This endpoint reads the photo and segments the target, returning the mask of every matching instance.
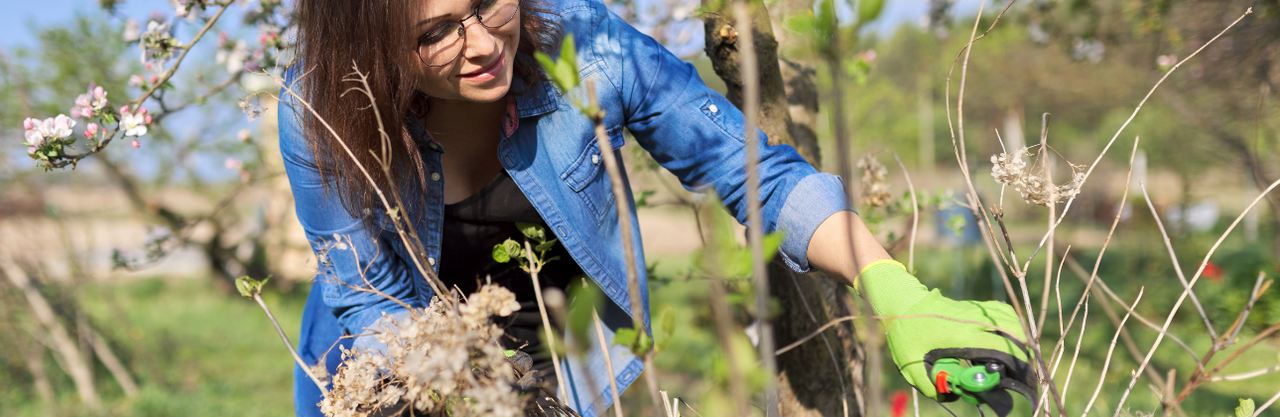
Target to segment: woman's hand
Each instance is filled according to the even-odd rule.
[[[869,300],[874,313],[881,318],[887,333],[887,343],[894,360],[906,379],[928,397],[937,399],[937,390],[924,365],[924,355],[935,349],[958,348],[983,348],[1007,353],[1020,360],[1028,361],[1027,354],[1013,342],[994,331],[999,330],[1020,341],[1026,341],[1018,316],[1009,305],[1001,302],[956,301],[924,286],[899,263],[891,259],[855,213],[846,211],[833,215],[820,225],[809,245],[808,254],[810,263],[836,278],[840,278]]]
[[[1019,346],[1001,334],[1006,334],[1020,341],[1026,341],[1017,313],[1007,304],[995,301],[957,301],[943,296],[937,289],[929,291],[899,263],[892,261],[881,261],[870,266],[859,276],[863,289],[875,312],[886,328],[888,346],[892,356],[906,380],[928,397],[939,399],[934,380],[928,373],[924,363],[925,355],[934,350],[954,348],[976,348],[993,350],[1009,354],[1027,363],[1029,357]]]

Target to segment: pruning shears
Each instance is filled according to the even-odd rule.
[[[926,371],[934,383],[940,402],[951,402],[962,400],[967,403],[979,406],[986,404],[1000,417],[1007,417],[1013,409],[1013,398],[1010,391],[1019,393],[1026,397],[1034,409],[1038,406],[1038,378],[1032,365],[1009,354],[996,350],[972,348],[934,349],[926,354],[924,360]]]

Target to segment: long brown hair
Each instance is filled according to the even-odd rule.
[[[301,68],[294,68],[300,76],[294,89],[310,102],[318,116],[301,111],[303,131],[320,173],[326,194],[334,193],[339,197],[344,209],[354,217],[363,219],[365,227],[371,231],[388,225],[378,225],[371,213],[383,209],[372,185],[359,172],[358,164],[369,170],[379,188],[389,193],[393,184],[405,195],[419,195],[425,183],[424,164],[415,142],[405,127],[406,117],[425,107],[426,96],[415,89],[413,66],[418,64],[415,53],[405,53],[415,47],[406,16],[412,0],[300,0],[297,4],[297,48]],[[561,29],[551,17],[548,6],[538,0],[520,0],[520,38],[513,73],[527,84],[544,78],[533,56],[536,51],[551,51],[559,41]],[[391,142],[387,153],[393,181],[387,180],[373,154],[383,155],[379,122],[369,107],[369,98],[361,93],[343,93],[359,84],[344,80],[353,74],[353,64],[368,77],[369,88]],[[360,161],[353,160],[320,120],[328,123]],[[410,213],[420,214],[423,201],[404,201]]]

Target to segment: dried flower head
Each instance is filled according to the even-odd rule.
[[[887,205],[891,198],[889,191],[890,186],[887,181],[887,169],[884,165],[880,164],[873,154],[868,154],[859,159],[857,165],[862,171],[861,183],[862,193],[861,198],[864,203],[873,207],[879,207]]]
[[[1041,169],[1028,169],[1026,158],[1031,155],[1028,148],[1015,149],[1012,153],[1001,153],[992,156],[992,177],[999,183],[1011,187],[1020,194],[1027,204],[1043,206],[1047,207],[1051,204],[1060,204],[1078,195],[1085,179],[1084,166],[1068,163],[1072,170],[1072,180],[1062,185],[1054,185],[1044,174]]]
[[[498,339],[504,332],[490,320],[490,316],[508,316],[520,307],[513,294],[504,287],[489,284],[482,287],[454,310],[443,300],[434,300],[427,308],[412,310],[406,318],[396,320],[387,315],[374,337],[387,346],[385,353],[357,350],[343,351],[343,361],[333,379],[332,388],[319,405],[326,416],[365,416],[409,406],[420,414],[460,416],[477,415],[507,417],[523,416],[524,401],[512,387],[516,375]]]

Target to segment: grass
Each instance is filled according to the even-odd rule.
[[[292,360],[259,308],[252,301],[219,292],[210,280],[197,278],[173,279],[152,278],[118,285],[91,285],[84,290],[83,303],[104,336],[111,340],[118,354],[138,379],[141,391],[135,399],[125,398],[105,369],[100,366],[95,371],[99,392],[103,395],[107,415],[134,416],[275,416],[292,414]],[[52,407],[40,404],[25,373],[0,376],[0,392],[0,406],[8,416],[77,416],[85,414],[70,382],[51,359],[46,359],[46,366],[58,397]],[[292,293],[263,293],[265,300],[286,329],[291,329],[296,339],[308,285],[298,285]],[[121,308],[114,311],[112,302]]]

